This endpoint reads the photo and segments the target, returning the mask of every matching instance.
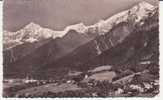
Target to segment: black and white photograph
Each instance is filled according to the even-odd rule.
[[[136,97],[145,98],[143,97],[151,98],[160,94],[160,77],[159,73],[160,69],[159,62],[159,44],[159,0],[3,0],[3,55],[3,87],[2,85],[3,92],[2,96],[5,98],[73,98],[71,97],[80,98],[97,98]]]

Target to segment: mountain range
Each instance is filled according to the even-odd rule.
[[[3,47],[4,67],[4,77],[20,78],[24,78],[28,75],[35,78],[55,78],[62,77],[67,74],[69,70],[74,70],[85,71],[102,65],[106,65],[121,66],[127,64],[130,62],[139,60],[143,57],[150,55],[158,55],[158,50],[157,46],[158,42],[158,7],[152,5],[146,2],[141,2],[129,9],[112,16],[105,20],[101,20],[93,25],[87,26],[82,23],[77,24],[68,26],[62,31],[56,31],[46,28],[41,27],[41,26],[34,23],[30,23],[20,30],[14,32],[4,31]]]

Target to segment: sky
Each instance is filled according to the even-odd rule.
[[[126,9],[128,9],[137,3],[144,0],[4,0],[3,9],[3,26],[4,30],[12,31],[16,31],[22,28],[31,22],[37,23],[43,27],[46,27],[55,30],[63,30],[66,26],[79,23],[82,22],[86,25],[90,25],[95,23],[102,19],[106,19],[115,14]],[[153,5],[157,5],[157,0],[145,0]]]

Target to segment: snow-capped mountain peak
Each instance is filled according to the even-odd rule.
[[[155,6],[152,5],[144,1],[143,1],[139,3],[130,9],[129,8],[129,13],[127,14],[131,14],[129,15],[134,14],[135,14],[139,17],[140,17],[144,18],[142,17],[147,16],[147,13],[155,9]]]
[[[151,9],[152,10],[154,6],[153,5],[148,3],[144,1],[141,2],[137,5],[146,9]]]
[[[36,24],[33,22],[32,22],[28,24],[22,29],[33,30],[40,29],[42,27],[40,25]]]
[[[54,31],[47,28],[44,28],[39,25],[32,22],[28,24],[26,26],[20,30],[16,32],[13,33],[15,33],[14,36],[16,39],[24,42],[28,42],[33,43],[33,42],[48,38],[52,37],[52,36],[54,33]]]
[[[111,17],[110,17],[106,20],[105,21],[103,20],[100,21],[94,25],[90,26],[93,27],[97,27],[98,25],[98,30],[99,34],[103,34],[109,32],[114,26],[115,25],[122,22],[126,22],[131,19],[133,19],[136,21],[133,23],[137,23],[140,22],[141,19],[143,19],[149,15],[147,14],[155,9],[155,6],[152,5],[144,1],[142,2],[141,2],[134,6],[130,9],[126,10],[114,15]]]
[[[66,27],[64,31],[67,32],[70,30],[72,30],[72,29],[80,33],[85,33],[85,32],[87,28],[84,24],[85,23],[78,23],[78,24],[67,26],[69,27]]]
[[[131,14],[135,14],[137,17],[136,23],[137,22],[138,22],[144,17],[149,16],[147,15],[149,11],[152,11],[155,7],[152,5],[144,1],[142,2],[141,2],[135,6],[131,9],[129,10]]]

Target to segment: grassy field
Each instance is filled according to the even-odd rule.
[[[111,82],[112,80],[116,75],[116,73],[112,71],[108,71],[104,72],[96,73],[90,76],[89,79],[93,79],[99,81],[107,80]]]
[[[21,90],[16,93],[18,95],[41,95],[47,92],[57,93],[60,92],[69,91],[73,91],[80,90],[80,89],[77,85],[73,84],[64,83],[60,85],[57,85],[53,83],[49,84],[43,85],[42,86],[34,87],[26,89]]]

